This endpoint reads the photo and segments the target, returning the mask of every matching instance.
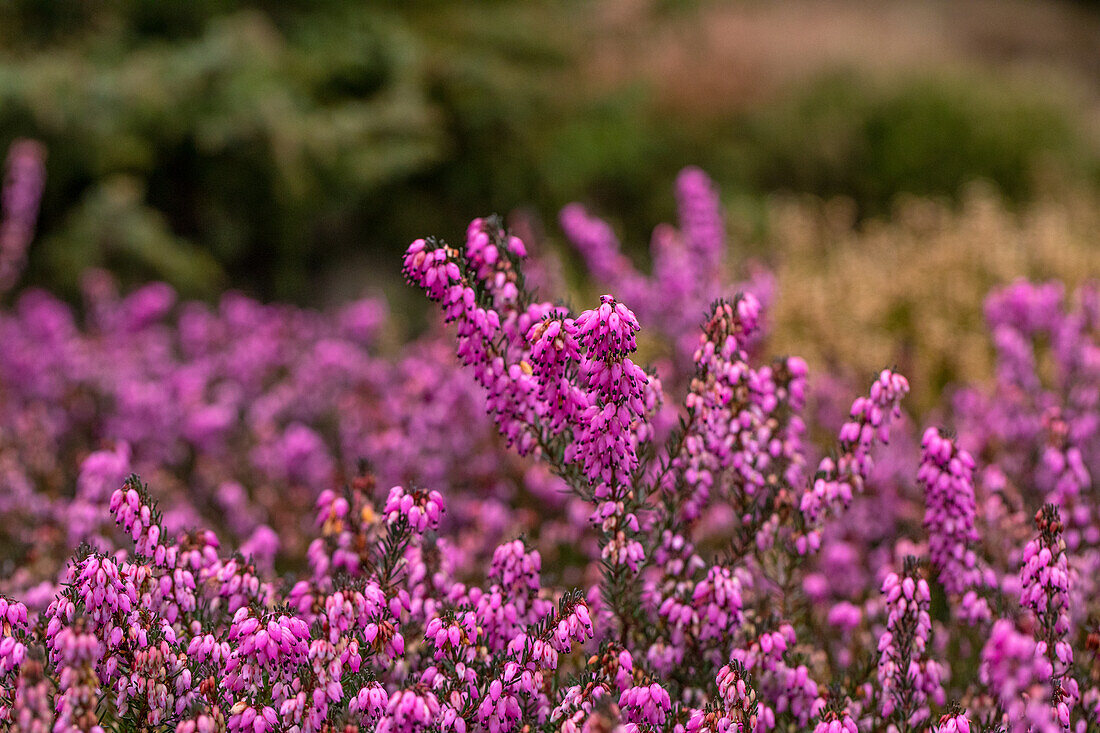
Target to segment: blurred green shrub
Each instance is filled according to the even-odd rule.
[[[1053,168],[1060,173],[1087,174],[1096,169],[1097,154],[1084,133],[1081,114],[1054,89],[977,74],[926,74],[876,83],[851,72],[830,73],[814,80],[775,105],[745,115],[725,154],[729,165],[749,189],[806,192],[827,198],[840,194],[856,201],[861,216],[886,214],[899,193],[957,198],[964,185],[978,178],[992,183],[1011,201],[1028,200],[1034,195],[1038,172]]]
[[[0,56],[0,146],[18,135],[41,138],[50,148],[50,177],[43,206],[41,236],[31,255],[31,278],[71,291],[83,265],[118,265],[136,277],[162,277],[199,296],[217,289],[229,278],[271,296],[307,299],[316,274],[353,250],[402,234],[402,223],[425,211],[398,212],[405,191],[450,184],[434,173],[440,164],[484,156],[492,140],[508,143],[509,129],[501,124],[506,110],[537,97],[537,86],[510,82],[500,71],[529,78],[558,60],[550,34],[529,49],[492,42],[519,7],[503,6],[498,27],[472,25],[493,13],[471,12],[466,25],[480,34],[462,48],[459,33],[445,33],[436,3],[419,3],[412,10],[398,3],[289,3],[131,2],[91,4],[63,1],[53,4],[22,2],[0,5],[0,34],[7,52]]]
[[[164,278],[189,295],[204,296],[231,284],[265,296],[317,302],[334,274],[357,267],[367,275],[395,274],[394,259],[409,240],[428,230],[459,237],[469,216],[533,203],[547,220],[567,201],[582,199],[615,218],[624,241],[643,246],[653,225],[673,215],[666,187],[679,168],[692,162],[708,168],[728,193],[747,201],[774,190],[850,195],[864,213],[881,213],[898,192],[953,195],[973,177],[987,178],[1012,199],[1029,197],[1031,170],[1046,159],[1095,168],[1095,151],[1084,142],[1074,111],[1035,90],[984,80],[930,78],[874,85],[854,74],[826,76],[773,104],[716,115],[705,110],[668,108],[642,80],[609,89],[592,82],[591,49],[606,29],[581,21],[592,8],[579,0],[486,0],[482,2],[301,0],[120,0],[113,2],[11,0],[0,4],[0,150],[16,137],[40,138],[50,147],[49,175],[37,241],[31,250],[27,279],[73,295],[83,268],[106,265],[127,279]]]

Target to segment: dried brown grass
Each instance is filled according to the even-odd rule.
[[[960,208],[923,199],[900,200],[891,219],[854,227],[850,203],[787,199],[771,204],[768,245],[778,264],[779,296],[773,314],[777,350],[805,355],[815,369],[839,367],[863,375],[894,364],[910,377],[915,387],[911,404],[921,412],[940,401],[940,389],[948,382],[981,380],[991,374],[992,354],[982,314],[982,302],[990,289],[1020,277],[1063,280],[1070,291],[1087,278],[1100,278],[1100,203],[1088,194],[1063,191],[1013,212],[990,190],[976,185],[966,193]]]

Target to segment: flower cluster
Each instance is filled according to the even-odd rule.
[[[884,633],[879,639],[878,679],[881,686],[882,698],[881,709],[883,717],[899,721],[898,728],[910,728],[925,722],[929,716],[928,704],[930,699],[941,706],[945,701],[941,681],[942,671],[939,663],[930,657],[931,618],[930,613],[931,594],[927,580],[920,576],[916,558],[910,557],[906,559],[903,574],[891,573],[884,580],[882,589],[889,612]]]
[[[990,619],[990,612],[987,601],[977,593],[986,580],[978,564],[976,553],[972,548],[979,538],[975,525],[977,509],[973,479],[975,461],[969,453],[957,447],[954,441],[935,428],[928,428],[921,440],[922,459],[917,477],[925,489],[926,507],[924,525],[929,535],[929,559],[946,591],[959,600],[958,608],[964,617],[973,621]]]
[[[45,180],[45,147],[35,140],[23,139],[14,142],[9,148],[0,196],[0,293],[8,291],[12,287],[23,267],[27,249],[32,240]]]
[[[822,458],[810,488],[801,495],[800,507],[808,532],[798,539],[798,551],[803,554],[817,550],[821,542],[821,525],[828,512],[839,507],[846,508],[856,494],[862,490],[872,467],[871,451],[877,441],[886,442],[889,437],[890,416],[900,416],[900,401],[910,390],[905,376],[884,369],[872,385],[869,396],[856,398],[852,405],[849,418],[840,429],[838,456]]]
[[[1019,631],[1011,620],[1001,619],[993,624],[989,638],[983,647],[980,680],[994,695],[999,707],[998,721],[1011,733],[1053,733],[1066,730],[1068,721],[1068,708],[1061,708],[1067,713],[1065,721],[1058,719],[1058,706],[1062,706],[1062,691],[1056,688],[1052,692],[1050,663],[1032,637]]]
[[[1073,651],[1068,639],[1071,624],[1069,614],[1070,574],[1060,515],[1056,506],[1048,503],[1036,514],[1035,521],[1039,535],[1025,546],[1022,559],[1020,605],[1032,612],[1036,627],[1037,652],[1045,654],[1050,664],[1049,676],[1054,686],[1052,699],[1057,701],[1058,716],[1064,724],[1068,722],[1068,710],[1076,697],[1073,678],[1065,679],[1073,662]]]

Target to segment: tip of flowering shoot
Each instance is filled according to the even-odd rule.
[[[448,290],[461,280],[461,270],[457,262],[458,253],[449,247],[433,238],[414,240],[407,249],[403,259],[402,273],[409,283],[423,288],[431,300],[441,300]]]
[[[678,187],[711,188],[713,184],[707,173],[697,166],[689,166],[682,169],[677,176],[675,184]]]
[[[908,394],[910,390],[910,385],[904,376],[890,369],[883,369],[877,377],[871,388],[870,395],[872,401],[880,405],[886,405],[895,404]]]
[[[522,539],[517,539],[498,546],[493,555],[488,577],[506,588],[521,586],[535,592],[540,588],[541,556],[538,550],[528,548]]]
[[[1054,504],[1048,503],[1039,509],[1035,516],[1035,524],[1040,533],[1047,535],[1054,535],[1060,533],[1063,529],[1059,508]]]
[[[403,516],[414,531],[421,533],[438,528],[439,522],[444,511],[444,504],[442,496],[438,491],[428,491],[417,489],[407,490],[400,486],[394,486],[390,492],[383,510],[388,523],[392,524]]]
[[[986,299],[984,310],[987,322],[992,329],[1002,325],[1007,325],[1023,334],[1032,335],[1037,332],[1054,328],[1063,312],[1065,296],[1065,288],[1063,283],[1056,281],[1041,283],[1034,283],[1022,279],[1003,287],[992,290]]]
[[[968,476],[976,467],[976,463],[970,453],[957,447],[954,440],[941,429],[933,426],[928,428],[923,434],[921,442],[922,457],[925,462],[933,462],[943,468],[947,469],[951,474]]]
[[[718,344],[731,335],[742,342],[758,330],[761,318],[762,307],[758,299],[750,293],[740,293],[731,301],[720,299],[712,303],[707,320],[703,325],[703,339]]]
[[[785,362],[787,371],[792,378],[800,379],[808,376],[809,368],[806,361],[802,357],[793,356],[786,358]]]
[[[10,631],[10,627],[16,627],[26,629],[28,624],[28,614],[26,606],[22,603],[15,600],[0,596],[0,626],[5,626],[5,632]]]
[[[636,723],[641,723],[657,727],[662,726],[666,718],[666,714],[671,708],[671,700],[667,691],[657,683],[646,685],[633,686],[621,692],[619,704],[626,717]]]
[[[468,225],[466,233],[466,255],[474,265],[495,265],[502,255],[518,259],[525,258],[527,254],[526,247],[519,237],[508,234],[503,227],[500,216],[493,215],[486,218],[476,218]]]
[[[586,350],[590,358],[599,359],[623,356],[636,350],[635,333],[641,329],[635,314],[623,304],[618,302],[610,295],[602,295],[598,309],[585,310],[575,321],[580,343]]]
[[[565,234],[582,253],[597,254],[604,257],[618,248],[618,241],[610,225],[589,213],[582,204],[574,202],[563,207],[559,214],[559,222]]]
[[[932,729],[934,733],[970,733],[970,722],[965,712],[961,711],[957,703],[952,705],[952,711],[941,716],[938,725]]]
[[[938,444],[941,439],[940,428],[933,426],[929,426],[924,432],[922,436],[921,443],[922,448],[928,449],[931,448],[938,448]]]
[[[922,436],[921,447],[925,458],[932,460],[941,465],[946,465],[950,459],[954,448],[953,442],[944,436],[939,428],[933,426],[926,429]]]

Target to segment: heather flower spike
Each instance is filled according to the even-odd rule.
[[[46,176],[45,160],[47,151],[41,143],[27,138],[13,142],[8,152],[0,197],[0,293],[6,292],[12,288],[22,271],[25,262],[27,249],[32,241]]]
[[[929,534],[929,558],[938,578],[948,593],[958,601],[958,607],[963,617],[973,622],[989,620],[991,614],[987,600],[981,594],[988,579],[980,566],[974,545],[980,540],[976,527],[977,507],[974,486],[975,461],[968,452],[957,447],[954,440],[934,428],[928,428],[921,439],[922,461],[917,476],[925,491],[926,503],[924,525]]]
[[[885,632],[879,638],[878,680],[882,691],[881,712],[884,719],[894,721],[899,729],[910,730],[926,722],[930,716],[929,703],[943,704],[944,693],[941,682],[943,674],[940,664],[930,654],[932,624],[930,613],[931,594],[927,580],[923,578],[916,557],[906,557],[902,574],[890,573],[883,582],[882,589],[888,613]]]

